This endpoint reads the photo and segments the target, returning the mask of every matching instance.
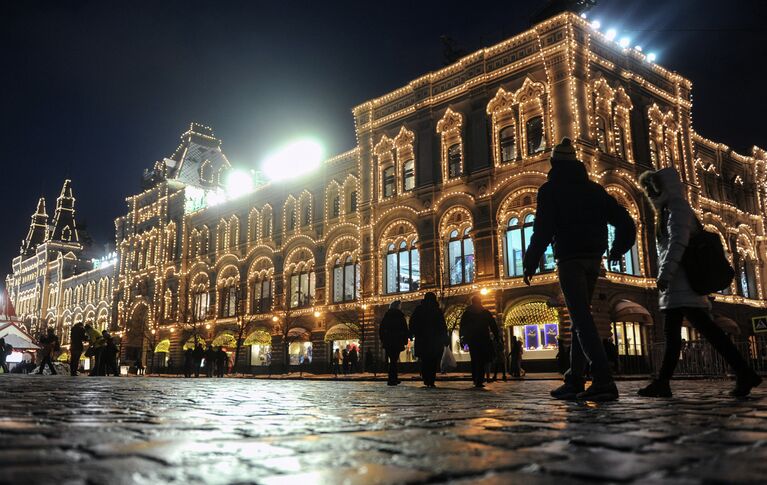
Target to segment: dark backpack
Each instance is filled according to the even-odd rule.
[[[685,271],[692,289],[699,294],[704,295],[723,290],[729,286],[735,276],[735,272],[726,257],[724,249],[719,235],[705,230],[700,223],[696,220],[699,230],[698,234],[690,238],[688,245],[683,255],[681,263]]]

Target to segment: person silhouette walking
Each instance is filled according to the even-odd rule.
[[[549,245],[553,245],[560,285],[571,320],[573,339],[570,355],[570,369],[566,372],[564,384],[551,392],[553,398],[570,400],[610,401],[618,399],[618,394],[601,340],[594,322],[590,306],[603,255],[608,247],[608,224],[615,227],[615,238],[607,260],[617,261],[633,246],[636,235],[635,224],[628,212],[599,184],[590,180],[586,168],[577,158],[575,148],[569,138],[565,138],[554,149],[551,156],[551,169],[544,184],[540,188],[537,195],[537,206],[531,241],[523,258],[524,281],[528,286],[539,267],[542,256]],[[584,369],[587,363],[591,363],[592,385],[585,391]]]

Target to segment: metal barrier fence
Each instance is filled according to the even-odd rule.
[[[701,340],[684,342],[675,373],[677,375],[712,377],[724,377],[733,372],[719,354],[707,341]],[[665,342],[650,343],[648,356],[620,356],[618,373],[623,375],[657,373],[661,365],[665,349]],[[747,360],[754,370],[761,374],[767,374],[767,336],[750,337],[747,342],[739,342],[735,344],[742,356]]]

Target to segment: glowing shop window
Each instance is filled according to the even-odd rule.
[[[271,346],[262,344],[255,344],[251,346],[250,365],[255,366],[267,366],[271,364]]]
[[[639,356],[644,355],[643,336],[642,328],[639,323],[631,322],[613,322],[613,333],[618,350],[619,355],[634,355]]]
[[[452,331],[451,338],[451,350],[457,362],[458,361],[470,361],[470,355],[468,346],[460,344],[459,330],[457,329]]]
[[[292,342],[289,346],[290,365],[298,365],[311,363],[313,358],[312,353],[312,342]]]
[[[404,350],[400,354],[399,358],[399,362],[416,362],[416,358],[414,354],[414,339],[409,339]]]
[[[543,324],[533,324],[513,326],[513,337],[521,339],[525,351],[531,351],[552,350],[557,349],[558,324],[554,323],[547,323]]]

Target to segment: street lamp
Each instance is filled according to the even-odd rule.
[[[482,296],[486,296],[489,292],[488,288],[483,288],[485,287],[481,288],[480,293]]]

